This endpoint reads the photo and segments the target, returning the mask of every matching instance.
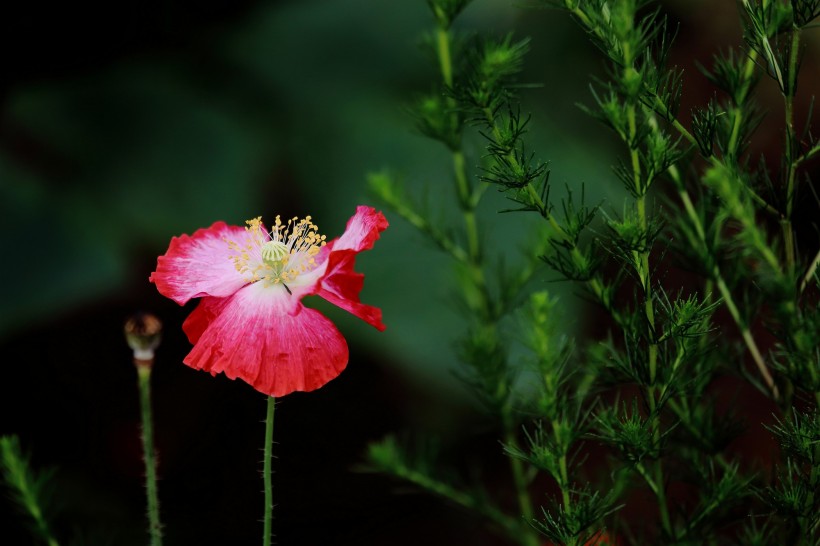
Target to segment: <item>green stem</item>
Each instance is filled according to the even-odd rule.
[[[723,277],[719,267],[716,262],[712,267],[711,273],[714,281],[729,312],[740,331],[743,339],[756,365],[768,388],[772,391],[774,398],[778,398],[778,390],[753,336],[742,317],[731,292]],[[704,251],[707,247],[706,234],[700,218],[688,193],[685,189],[679,189],[679,196],[690,220],[694,226]],[[676,181],[680,183],[678,170],[674,167],[674,170],[670,169],[670,173]],[[677,185],[682,188],[682,183]]]
[[[802,293],[805,289],[814,276],[817,269],[820,264],[820,251],[818,251],[808,268],[801,282],[799,290]]]
[[[383,196],[385,200],[395,211],[398,214],[418,230],[428,235],[439,248],[448,254],[459,263],[469,266],[470,259],[467,251],[458,244],[444,232],[437,228],[409,205],[405,199]]]
[[[550,212],[549,208],[543,201],[531,183],[528,183],[524,188],[530,200],[531,204],[548,223],[558,237],[564,242],[572,243],[571,255],[580,269],[585,269],[588,264],[588,260],[575,244],[572,238]],[[601,304],[610,312],[618,324],[622,323],[622,317],[617,311],[611,307],[611,302],[606,299],[605,288],[599,279],[593,278],[586,281],[587,287]],[[487,122],[492,128],[493,136],[498,142],[502,136],[490,109],[485,109],[484,113]],[[507,159],[515,170],[520,166],[514,153],[508,153]]]
[[[46,517],[42,508],[38,483],[42,484],[43,475],[38,476],[29,466],[29,461],[23,453],[20,446],[18,437],[14,435],[2,435],[0,439],[0,468],[2,481],[14,492],[11,496],[32,519],[36,530],[41,539],[50,546],[58,546],[58,542],[51,533]]]
[[[559,473],[560,479],[558,484],[561,490],[564,511],[568,517],[572,515],[572,508],[569,483],[569,475],[567,463],[567,456],[565,443],[558,433],[560,425],[557,419],[554,419],[552,423],[553,431],[556,443],[561,451],[559,458]]]
[[[811,159],[820,152],[820,142],[815,142],[815,144],[808,150],[794,159],[794,165],[793,165],[795,169],[807,161]]]
[[[657,373],[658,347],[656,341],[654,304],[652,298],[651,273],[649,262],[650,249],[646,249],[636,253],[636,269],[645,298],[644,309],[648,329],[647,334],[649,341],[648,351],[649,383],[646,388],[651,420],[653,424],[653,446],[659,453],[660,447],[662,425],[656,399],[659,390],[656,385]],[[637,113],[635,104],[629,100],[626,107],[627,127],[626,143],[629,148],[635,194],[639,196],[635,202],[642,231],[648,229],[646,202],[649,180],[644,181],[637,140]],[[657,498],[663,528],[668,537],[674,536],[665,491],[665,483],[662,460],[658,458],[654,463],[654,481],[656,485],[653,489]],[[623,53],[624,67],[624,80],[628,81],[636,76],[630,49],[624,44]]]
[[[467,244],[467,268],[481,297],[481,319],[485,327],[495,330],[498,311],[493,305],[490,297],[482,264],[482,254],[475,210],[481,197],[482,189],[474,192],[469,183],[464,154],[461,149],[453,149],[452,153],[453,169],[458,200],[464,221]],[[522,460],[514,457],[509,457],[511,472],[520,510],[525,522],[530,523],[534,517]],[[440,23],[436,33],[437,52],[443,83],[448,87],[453,86],[450,34]],[[529,527],[522,528],[514,524],[512,536],[524,546],[539,546],[535,533],[528,532]],[[513,449],[518,445],[509,409],[505,409],[502,416],[505,430],[505,442]],[[452,490],[439,488],[440,493],[467,506],[467,499]],[[490,514],[494,520],[509,532],[511,523],[493,510]],[[448,103],[453,112],[451,122],[455,127],[459,122],[453,98],[448,98]],[[430,487],[434,484],[426,484]]]
[[[523,462],[516,457],[509,457],[513,479],[520,511],[525,522],[530,523],[533,519],[533,509],[524,472]],[[505,443],[513,449],[517,449],[518,445],[516,437],[512,430],[508,429],[505,433]],[[522,543],[526,545],[538,546],[538,542],[533,533],[527,533],[522,539]]]
[[[792,214],[796,193],[795,183],[797,170],[795,167],[797,147],[797,137],[794,122],[794,100],[796,91],[800,38],[800,29],[795,27],[792,31],[789,60],[788,72],[787,76],[788,80],[787,86],[784,90],[786,129],[786,165],[787,173],[786,196],[786,210],[785,217],[781,222],[784,239],[784,243],[788,271],[793,271],[796,263],[794,240],[791,223]]]
[[[669,512],[665,490],[665,481],[662,461],[659,457],[654,463],[654,481],[657,486],[651,487],[657,498],[659,507],[658,507],[661,518],[662,527],[669,537],[674,537],[673,529]],[[660,432],[661,422],[656,400],[656,387],[650,386],[647,398],[649,405],[649,410],[653,423],[653,443],[658,451],[660,448]]]
[[[439,26],[436,31],[437,49],[440,67],[444,83],[448,86],[452,86],[453,82],[452,61],[450,51],[450,36],[448,30],[442,26]]]
[[[423,473],[404,466],[393,470],[397,476],[468,509],[476,511],[486,517],[496,526],[501,529],[513,540],[521,543],[522,527],[518,521],[510,517],[495,507],[480,501],[474,496],[459,490],[446,483],[437,480]]]
[[[484,272],[481,266],[481,254],[480,241],[475,212],[477,204],[468,180],[464,155],[462,149],[452,150],[453,169],[456,187],[456,192],[464,221],[467,240],[467,266],[474,283],[484,297],[481,310],[485,319],[490,319],[494,312],[492,304],[489,300]],[[451,51],[451,36],[447,28],[440,24],[436,31],[436,38],[437,54],[443,83],[448,87],[453,87],[453,73]],[[449,107],[453,112],[451,116],[451,122],[456,126],[459,122],[454,99],[448,97],[447,102]]]
[[[681,405],[674,399],[669,399],[667,404],[678,417],[682,425],[696,438],[705,445],[706,443],[706,439],[701,431],[692,422],[690,418],[688,405]],[[721,453],[715,453],[713,456],[718,463],[726,470],[730,469],[730,465]]]
[[[784,89],[784,104],[786,127],[786,141],[785,145],[786,163],[786,210],[785,215],[781,222],[781,228],[783,235],[787,270],[792,271],[795,265],[794,240],[791,223],[791,218],[794,204],[796,171],[795,165],[796,143],[797,138],[794,123],[794,105],[800,32],[796,27],[792,32],[792,39],[790,49],[788,72],[788,81]]]
[[[146,484],[149,526],[150,542],[151,546],[160,546],[162,542],[162,528],[159,515],[159,509],[157,479],[157,466],[154,442],[152,410],[151,403],[151,387],[150,383],[153,361],[136,360],[140,398],[142,426],[142,443],[146,474]]]
[[[263,546],[270,546],[272,537],[272,518],[273,506],[272,483],[272,454],[275,398],[272,396],[268,396],[267,401],[265,428],[265,438],[263,468],[264,494],[264,515]]]
[[[726,155],[734,159],[736,155],[739,144],[740,128],[743,117],[743,106],[747,98],[758,54],[756,50],[752,49],[747,56],[742,75],[743,79],[736,97],[734,107],[732,111],[732,128],[729,141],[727,146]]]
[[[453,152],[453,165],[459,199],[465,223],[465,227],[467,235],[467,243],[468,253],[472,261],[477,263],[480,259],[480,243],[475,212],[475,203],[473,202],[471,190],[467,181],[465,160],[463,152],[459,150]]]

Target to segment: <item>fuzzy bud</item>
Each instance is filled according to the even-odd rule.
[[[136,313],[127,319],[125,323],[124,330],[126,340],[129,346],[133,351],[135,362],[139,363],[152,361],[154,357],[154,351],[158,346],[161,340],[162,322],[155,316],[148,313]]]

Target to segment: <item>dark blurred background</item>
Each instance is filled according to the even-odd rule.
[[[365,173],[387,167],[402,173],[412,191],[442,205],[447,222],[456,223],[446,150],[415,133],[402,105],[430,87],[436,72],[419,42],[432,23],[424,0],[336,0],[204,2],[161,1],[105,3],[14,2],[0,11],[0,216],[3,254],[0,343],[4,373],[0,385],[0,432],[18,434],[37,468],[56,467],[57,534],[86,544],[145,544],[136,376],[121,333],[124,319],[135,310],[152,311],[164,321],[165,333],[154,374],[154,402],[161,477],[159,489],[168,544],[258,544],[261,533],[261,452],[265,397],[245,384],[193,371],[180,363],[190,346],[179,328],[194,304],[181,308],[159,295],[147,279],[171,238],[221,219],[236,225],[256,215],[311,215],[329,239],[340,234],[358,204],[380,205],[366,192]],[[359,471],[367,443],[395,430],[441,437],[448,458],[463,469],[484,467],[489,482],[505,480],[505,464],[495,435],[453,373],[457,367],[453,340],[464,328],[451,304],[452,278],[447,261],[388,210],[391,225],[373,251],[359,256],[358,269],[368,275],[362,300],[383,308],[387,332],[380,333],[332,306],[316,303],[339,327],[351,345],[348,371],[319,391],[282,398],[276,414],[275,531],[281,545],[499,544],[473,516],[383,477]],[[620,210],[622,194],[609,169],[616,152],[609,134],[572,105],[587,100],[589,75],[603,73],[598,55],[568,18],[549,11],[521,11],[505,0],[476,0],[458,22],[461,28],[534,37],[524,79],[542,85],[523,92],[524,109],[533,113],[533,138],[539,158],[551,159],[556,186],[586,184],[590,202],[608,199]],[[716,47],[740,43],[733,1],[681,0],[662,4],[682,23],[674,61],[686,64],[689,108],[712,95],[690,61],[707,62]],[[493,215],[505,202],[492,191],[485,208],[486,239],[514,263],[531,225],[519,217]],[[571,332],[584,311],[571,286],[545,283],[555,277],[545,271],[535,282],[562,296]],[[31,543],[9,502],[0,508],[0,528],[13,544]],[[482,152],[477,140],[470,159],[476,164]],[[772,146],[783,137],[773,130]]]

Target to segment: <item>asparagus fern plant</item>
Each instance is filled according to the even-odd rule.
[[[669,63],[675,27],[659,6],[646,0],[540,0],[534,4],[555,9],[552,15],[574,21],[600,50],[608,75],[592,83],[590,98],[580,108],[607,126],[623,150],[607,184],[621,184],[629,195],[623,203],[588,204],[582,191],[554,191],[542,151],[533,150],[526,130],[537,121],[523,114],[517,91],[529,41],[506,36],[464,39],[452,27],[470,0],[427,0],[435,22],[432,41],[440,72],[435,91],[417,102],[414,113],[419,131],[449,149],[461,228],[449,230],[432,219],[437,215],[417,205],[413,193],[388,172],[370,176],[371,188],[391,207],[452,258],[468,327],[460,343],[464,375],[495,418],[509,468],[509,487],[494,491],[482,484],[459,486],[435,460],[411,455],[415,450],[391,437],[370,447],[370,464],[475,512],[512,544],[781,544],[820,544],[820,299],[817,269],[820,259],[814,225],[794,221],[799,199],[819,210],[810,170],[820,146],[811,131],[811,118],[798,118],[797,100],[801,70],[818,70],[803,64],[803,42],[820,14],[819,0],[741,0],[738,6],[745,44],[698,61],[716,97],[690,112],[681,112],[683,73]],[[542,226],[523,266],[512,272],[499,269],[490,242],[480,236],[483,218],[476,207],[497,187],[514,206],[502,208],[540,217]],[[597,304],[611,327],[604,337],[573,341],[559,328],[562,318],[553,296],[528,288],[530,279],[545,277],[551,269]],[[755,157],[749,151],[764,113],[756,103],[757,87],[774,84],[782,96],[782,144],[773,157]],[[732,393],[721,388],[729,376],[755,387],[773,415],[765,424],[730,411]],[[730,445],[744,430],[780,448],[765,463]],[[522,356],[501,324],[514,315],[528,351]],[[465,141],[476,135],[486,142],[483,156],[468,158]],[[649,513],[636,518],[634,505],[647,495],[654,497]],[[511,491],[518,502],[513,506],[503,500]],[[674,271],[690,270],[685,282]]]

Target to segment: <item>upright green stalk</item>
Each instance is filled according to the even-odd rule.
[[[456,186],[457,196],[464,220],[468,246],[468,254],[470,271],[479,286],[484,288],[485,282],[484,275],[479,262],[480,258],[480,244],[475,212],[476,203],[473,198],[466,171],[466,165],[463,151],[455,148],[452,152],[453,169]],[[437,52],[442,79],[445,86],[449,88],[453,86],[453,74],[451,50],[451,37],[448,29],[439,24],[436,33]],[[451,122],[455,125],[459,123],[455,100],[448,97],[447,104],[452,111]]]
[[[162,527],[160,519],[157,480],[157,469],[156,452],[154,442],[153,421],[151,399],[151,376],[155,358],[154,351],[160,343],[162,324],[155,316],[145,313],[137,313],[127,320],[124,328],[126,340],[133,352],[133,360],[137,370],[141,415],[143,458],[145,462],[146,474],[146,487],[150,542],[151,546],[162,546]]]
[[[472,277],[482,296],[481,301],[484,323],[494,328],[493,319],[494,310],[487,291],[485,275],[482,267],[480,241],[475,212],[479,196],[474,196],[468,180],[464,155],[462,149],[454,149],[452,153],[454,174],[457,194],[464,221],[468,245],[468,266]],[[437,53],[443,82],[449,89],[454,85],[451,52],[451,36],[449,31],[442,23],[442,19],[438,18],[439,23],[436,34]],[[528,522],[532,521],[533,509],[522,461],[510,456],[509,460],[519,506],[523,518]],[[511,415],[510,408],[505,408],[502,417],[505,443],[512,448],[518,448],[518,443],[514,420]],[[537,540],[533,533],[526,532],[521,543],[531,546],[537,546]],[[458,124],[458,115],[455,111],[455,101],[448,97],[448,106],[453,109],[452,123]]]
[[[138,374],[138,383],[140,395],[143,452],[146,471],[146,484],[149,526],[150,542],[151,546],[160,546],[162,542],[162,527],[160,523],[156,467],[157,465],[154,442],[153,423],[151,400],[151,377],[153,358],[150,362],[135,360]]]
[[[740,142],[740,133],[743,117],[743,108],[749,93],[752,78],[758,57],[758,52],[752,48],[749,52],[743,68],[742,78],[731,113],[732,119],[730,137],[727,145],[726,156],[736,161],[736,157]]]
[[[571,490],[567,461],[567,452],[563,441],[558,432],[560,425],[557,419],[553,419],[552,424],[555,441],[557,445],[562,447],[559,458],[559,465],[558,472],[560,477],[559,486],[561,490],[563,507],[567,517],[571,516],[573,511],[570,494]]]
[[[532,522],[533,518],[533,510],[530,496],[522,462],[518,459],[514,457],[509,457],[513,480],[516,491],[517,499],[524,520],[528,523]],[[504,423],[505,429],[505,444],[513,449],[517,449],[519,445],[511,419],[507,418]],[[528,533],[525,537],[524,544],[537,544],[537,542],[532,534]]]
[[[781,222],[781,228],[783,235],[787,271],[792,272],[796,264],[794,233],[792,229],[791,220],[795,197],[795,187],[796,173],[795,158],[797,150],[797,137],[794,122],[794,102],[796,86],[798,57],[800,41],[800,28],[793,28],[792,35],[785,86],[783,90],[786,127],[785,158],[786,176],[786,192],[785,196],[786,210]]]
[[[263,546],[270,546],[272,538],[272,518],[273,506],[272,483],[272,452],[275,400],[273,396],[267,397],[267,403],[265,425],[265,439],[263,469],[264,493],[264,515]]]
[[[649,263],[649,248],[634,252],[637,272],[644,295],[644,311],[647,324],[649,383],[647,387],[647,397],[651,419],[653,423],[653,432],[654,449],[660,451],[661,429],[661,422],[656,400],[657,392],[656,382],[657,374],[658,348],[656,337],[655,313],[652,292],[651,270]],[[626,111],[628,132],[626,141],[629,148],[634,184],[634,191],[637,196],[636,205],[641,230],[646,232],[649,228],[646,207],[646,195],[650,180],[643,180],[640,155],[637,140],[638,136],[636,104],[632,98],[627,98]],[[654,463],[654,477],[655,487],[651,487],[657,496],[663,529],[671,537],[673,533],[665,492],[665,483],[662,462],[659,457]],[[634,61],[628,40],[623,42],[624,73],[622,78],[627,82],[639,77],[633,65]]]

